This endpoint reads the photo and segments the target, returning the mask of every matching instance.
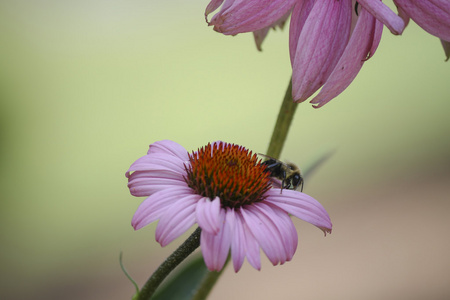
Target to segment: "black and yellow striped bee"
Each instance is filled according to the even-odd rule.
[[[258,154],[268,159],[261,164],[266,166],[266,171],[270,173],[269,176],[281,180],[281,190],[288,189],[297,190],[298,187],[300,187],[300,191],[302,191],[304,182],[300,169],[295,164],[291,163],[286,163],[272,157],[262,154]]]

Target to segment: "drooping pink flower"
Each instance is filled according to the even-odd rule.
[[[148,153],[134,162],[126,173],[129,188],[132,195],[147,197],[138,208],[132,220],[132,226],[137,230],[157,220],[156,240],[164,247],[196,224],[202,229],[200,243],[203,256],[209,270],[221,270],[230,252],[235,272],[240,269],[246,256],[249,263],[258,270],[261,268],[260,249],[265,253],[273,265],[281,264],[292,259],[297,247],[298,238],[296,230],[289,216],[291,214],[316,226],[325,232],[331,233],[332,225],[328,214],[321,204],[311,197],[298,191],[274,188],[263,165],[256,155],[241,146],[222,142],[211,143],[190,154],[180,145],[172,141],[166,140],[151,144]]]
[[[254,32],[258,48],[269,28],[277,25],[284,20],[291,11],[289,48],[293,72],[292,77],[292,95],[295,102],[304,102],[322,87],[322,91],[311,100],[315,107],[321,107],[342,92],[351,83],[358,73],[364,62],[374,54],[380,41],[382,32],[382,24],[386,25],[394,34],[401,34],[405,26],[404,20],[397,15],[379,0],[359,0],[356,6],[356,0],[212,0],[205,11],[206,16],[220,7],[219,12],[215,14],[209,22],[215,30],[227,35],[233,35],[245,32]]]

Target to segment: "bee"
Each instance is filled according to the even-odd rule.
[[[283,189],[291,189],[296,190],[300,186],[302,192],[303,188],[304,181],[299,168],[295,164],[291,163],[286,163],[272,157],[262,154],[258,154],[268,159],[260,164],[267,166],[266,167],[266,172],[269,172],[271,174],[268,176],[281,180],[281,193]]]

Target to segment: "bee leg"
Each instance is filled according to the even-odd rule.
[[[287,178],[289,179],[285,179],[284,182],[285,182],[284,187],[286,189],[290,189],[291,185],[292,181],[291,183],[291,178]]]
[[[280,194],[281,194],[283,189],[285,188],[286,182],[286,172],[284,171],[282,171],[282,179],[283,177],[281,184]]]

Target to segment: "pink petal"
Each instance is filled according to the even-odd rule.
[[[176,186],[181,187],[186,187],[186,183],[182,175],[177,173],[173,173],[165,171],[137,171],[132,173],[129,177],[128,182],[128,187],[132,195],[138,197],[149,196],[158,191]]]
[[[280,214],[274,213],[274,208],[259,203],[244,207],[245,208],[241,210],[243,218],[249,229],[260,245],[266,255],[273,265],[280,263],[281,264],[291,259],[293,254],[291,245],[293,245],[297,239],[295,228],[292,224],[294,231],[290,230],[285,231],[287,227],[284,225],[289,221],[279,218]],[[285,213],[285,217],[290,220],[288,215]]]
[[[221,225],[222,225],[220,231],[216,234],[211,234],[205,231],[201,231],[201,249],[204,259],[205,263],[207,267],[210,271],[218,271],[222,269],[224,265],[229,253],[232,235],[231,229],[229,225],[225,222],[226,214],[225,209],[221,209],[220,213]]]
[[[241,212],[243,208],[240,208],[235,214],[235,219],[234,224],[235,224],[232,243],[231,246],[231,250],[233,261],[233,265],[235,272],[238,272],[243,264],[244,258],[246,256],[248,261],[252,267],[258,270],[262,269],[261,268],[260,253],[260,249],[259,244],[254,236],[249,229],[243,217]]]
[[[184,147],[177,143],[173,141],[169,140],[163,140],[154,143],[150,145],[147,154],[156,153],[161,153],[170,155],[178,157],[179,159],[183,161],[187,161],[189,159],[187,150]]]
[[[352,9],[351,6],[351,0],[343,0],[339,1],[331,0],[322,0],[315,3],[306,21],[300,34],[294,56],[292,81],[293,91],[293,97],[296,102],[301,102],[305,100],[321,87],[332,71],[343,52],[347,43],[350,34]]]
[[[403,19],[405,26],[404,24],[405,29],[409,23],[410,19],[410,17],[408,15],[401,7],[397,6],[398,16]],[[395,3],[395,0],[394,1]]]
[[[290,190],[283,190],[282,195],[276,190],[270,190],[265,194],[268,196],[265,201],[279,208],[292,215],[316,226],[325,232],[331,232],[332,224],[329,215],[320,203],[310,196],[301,192]]]
[[[169,207],[174,203],[181,198],[189,197],[193,195],[193,191],[189,188],[185,187],[186,188],[175,188],[167,190],[163,190],[156,193],[144,200],[138,208],[135,213],[132,219],[132,225],[136,231],[137,230],[151,223],[160,218]]]
[[[377,20],[375,23],[375,27],[371,33],[370,36],[371,34],[372,39],[368,39],[370,40],[368,42],[370,46],[370,50],[367,53],[365,60],[366,61],[372,57],[375,53],[378,47],[381,40],[383,28],[382,23]]]
[[[394,2],[406,12],[409,16],[412,19],[427,32],[444,40],[450,41],[450,0],[395,0]]]
[[[313,6],[314,6],[315,0],[303,0],[305,1],[300,1],[295,4],[292,14],[291,19],[289,33],[289,45],[291,64],[293,65],[295,55],[299,37],[305,23],[310,13]]]
[[[231,255],[235,272],[237,272],[241,267],[244,261],[245,257],[245,242],[243,232],[242,224],[238,218],[236,221],[236,213],[234,209],[226,208],[227,212],[226,214],[227,216],[226,221],[229,225],[231,229],[232,234],[231,247]]]
[[[196,204],[202,197],[198,195],[189,195],[178,199],[169,207],[165,211],[161,216],[155,232],[156,240],[164,247],[178,237],[187,231],[190,227],[194,225],[196,220],[195,213]]]
[[[214,30],[222,33],[226,35],[234,35],[239,33],[256,31],[271,25],[275,23],[292,8],[294,4],[297,0],[236,0],[234,1],[226,1],[219,12],[211,20],[209,24],[214,26]]]
[[[358,0],[358,3],[367,10],[376,18],[385,25],[387,26],[392,33],[398,35],[402,33],[406,25],[401,17],[397,16],[393,11],[380,0]]]
[[[243,263],[246,256],[247,256],[249,263],[256,269],[260,270],[261,266],[260,260],[259,245],[254,237],[248,229],[244,221],[240,212],[237,212],[233,209],[227,209],[227,217],[226,221],[230,226],[232,231],[231,252],[231,256],[233,261],[233,265],[235,272],[239,271]]]
[[[382,30],[382,24],[364,9],[362,9],[356,25],[349,42],[340,60],[320,92],[310,103],[318,104],[315,108],[321,107],[345,90],[357,75],[365,61],[375,52],[381,38]]]
[[[270,212],[270,214],[276,222],[274,222],[276,225],[283,241],[282,245],[287,256],[287,261],[291,260],[297,248],[298,242],[298,237],[296,229],[289,215],[285,211],[281,209],[277,206],[273,205],[269,202],[263,201],[254,206],[262,212]]]
[[[148,196],[164,188],[172,186],[186,186],[184,179],[186,172],[183,161],[176,156],[159,152],[157,153],[152,153],[144,156],[135,161],[130,167],[125,174],[128,179],[128,186],[132,195],[137,196]]]
[[[184,161],[175,156],[168,155],[163,153],[151,153],[140,158],[134,162],[126,172],[126,177],[130,177],[130,173],[134,171],[167,171],[184,175],[185,173]]]
[[[158,178],[172,180],[180,180],[184,181],[183,177],[184,173],[183,171],[183,175],[177,172],[166,170],[148,170],[144,171],[135,171],[128,176],[129,180],[136,180],[149,178]]]
[[[352,33],[355,26],[359,13],[360,7],[362,7],[358,4],[357,6],[356,3],[357,2],[356,0],[352,0],[352,8],[353,6],[352,13],[351,31]]]
[[[197,224],[201,227],[202,231],[205,231],[211,234],[217,234],[221,227],[220,221],[221,221],[220,217],[220,213],[221,205],[219,197],[216,197],[212,202],[208,197],[203,197],[197,202],[196,212]]]

